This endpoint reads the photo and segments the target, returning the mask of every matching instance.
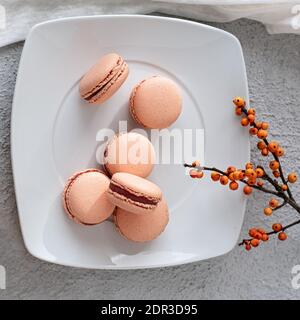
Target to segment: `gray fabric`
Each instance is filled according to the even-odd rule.
[[[10,159],[10,123],[11,105],[17,70],[23,42],[0,49],[0,201],[0,265],[5,265],[7,272],[7,290],[0,290],[0,299],[31,299],[35,298],[60,299],[118,299],[158,299],[162,298],[179,299],[300,299],[300,290],[293,289],[291,285],[291,270],[293,266],[300,263],[300,236],[299,227],[295,227],[289,234],[289,238],[285,243],[274,240],[248,253],[238,247],[223,257],[177,267],[149,270],[117,271],[101,271],[77,269],[60,266],[39,261],[26,252],[21,236],[14,193]],[[241,20],[232,23],[224,24],[212,24],[236,35],[242,43],[247,67],[251,100],[258,113],[260,118],[270,121],[272,136],[281,141],[288,153],[283,160],[285,167],[289,169],[296,169],[294,165],[299,165],[300,157],[299,143],[300,139],[300,115],[299,111],[300,91],[300,66],[299,61],[300,37],[293,35],[269,35],[261,24],[245,20]],[[276,221],[275,217],[267,218],[263,216],[262,211],[269,198],[265,194],[255,193],[248,202],[243,235],[250,226],[267,226]],[[289,208],[275,214],[282,223],[287,222],[296,217]],[[253,138],[252,158],[255,162],[261,163]],[[293,188],[299,198],[299,184]],[[229,107],[228,112],[233,112]]]

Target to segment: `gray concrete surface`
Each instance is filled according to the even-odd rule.
[[[295,227],[289,234],[289,238],[287,242],[272,241],[249,253],[238,247],[225,256],[207,261],[177,267],[149,270],[119,271],[94,271],[68,268],[39,261],[26,252],[21,236],[16,207],[10,159],[10,124],[11,106],[18,64],[23,45],[20,43],[0,49],[0,196],[0,263],[7,268],[7,290],[0,290],[0,299],[140,299],[300,299],[300,290],[292,289],[291,282],[292,277],[291,270],[293,266],[300,263],[300,228]],[[299,170],[300,150],[300,105],[300,36],[290,35],[268,35],[262,25],[253,21],[241,20],[226,24],[211,24],[237,35],[242,44],[247,67],[251,100],[261,118],[268,120],[271,124],[273,137],[280,140],[287,151],[287,155],[284,159],[285,168]],[[246,216],[242,232],[251,226],[263,225],[267,228],[276,218],[265,218],[261,212],[268,199],[267,195],[256,193],[248,202]],[[277,215],[280,221],[287,222],[296,217],[288,208]],[[252,156],[254,161],[260,162],[255,146],[253,141]],[[293,188],[296,196],[300,198],[299,185]]]

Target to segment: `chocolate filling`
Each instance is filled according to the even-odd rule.
[[[110,84],[110,82],[108,82],[105,84],[97,90],[90,95],[85,98],[86,100],[90,100],[95,97],[98,93],[104,89],[106,89],[104,88]]]
[[[115,76],[113,77],[97,90],[86,97],[85,98],[86,100],[90,100],[100,93],[100,91],[103,91],[107,86],[111,85],[111,81],[113,80]],[[122,69],[122,64],[120,67],[121,70],[121,74],[123,70]],[[120,74],[120,70],[118,74],[119,76]]]
[[[138,196],[126,190],[125,190],[118,186],[112,183],[110,183],[110,187],[111,191],[115,192],[130,199],[130,200],[144,204],[151,205],[156,205],[159,201],[160,200],[150,199],[149,198],[142,196]]]

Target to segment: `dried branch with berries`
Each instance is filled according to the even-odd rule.
[[[225,171],[212,167],[202,166],[197,160],[191,164],[184,164],[185,167],[191,168],[189,173],[192,178],[199,179],[203,177],[205,171],[211,171],[211,179],[216,182],[220,182],[223,186],[228,185],[231,190],[237,190],[240,184],[244,184],[243,191],[246,196],[252,195],[253,189],[272,195],[268,205],[263,211],[266,216],[270,216],[276,211],[287,205],[291,207],[300,214],[300,208],[293,196],[290,185],[297,181],[297,175],[294,171],[286,176],[281,165],[280,158],[284,156],[285,152],[278,142],[274,141],[269,142],[267,138],[269,126],[268,122],[260,122],[256,121],[256,111],[252,108],[247,109],[245,100],[240,97],[236,97],[233,101],[236,115],[242,117],[241,124],[244,128],[249,126],[249,135],[256,136],[259,140],[257,147],[260,151],[263,157],[272,156],[273,160],[269,161],[269,171],[265,170],[262,166],[256,166],[252,163],[246,163],[244,168],[238,169],[233,166],[228,167]],[[300,223],[300,219],[286,225],[279,223],[272,224],[272,230],[267,232],[262,228],[251,228],[248,233],[249,237],[241,241],[239,245],[244,246],[247,251],[253,247],[257,247],[262,242],[268,241],[271,235],[277,235],[278,239],[282,241],[287,240],[287,234],[286,230]]]

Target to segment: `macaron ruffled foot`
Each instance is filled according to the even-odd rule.
[[[63,194],[62,200],[65,211],[72,220],[83,225],[94,225],[102,222],[111,216],[116,206],[108,200],[107,192],[110,182],[110,180],[104,173],[97,169],[86,169],[86,170],[78,172],[71,176],[67,182]]]

